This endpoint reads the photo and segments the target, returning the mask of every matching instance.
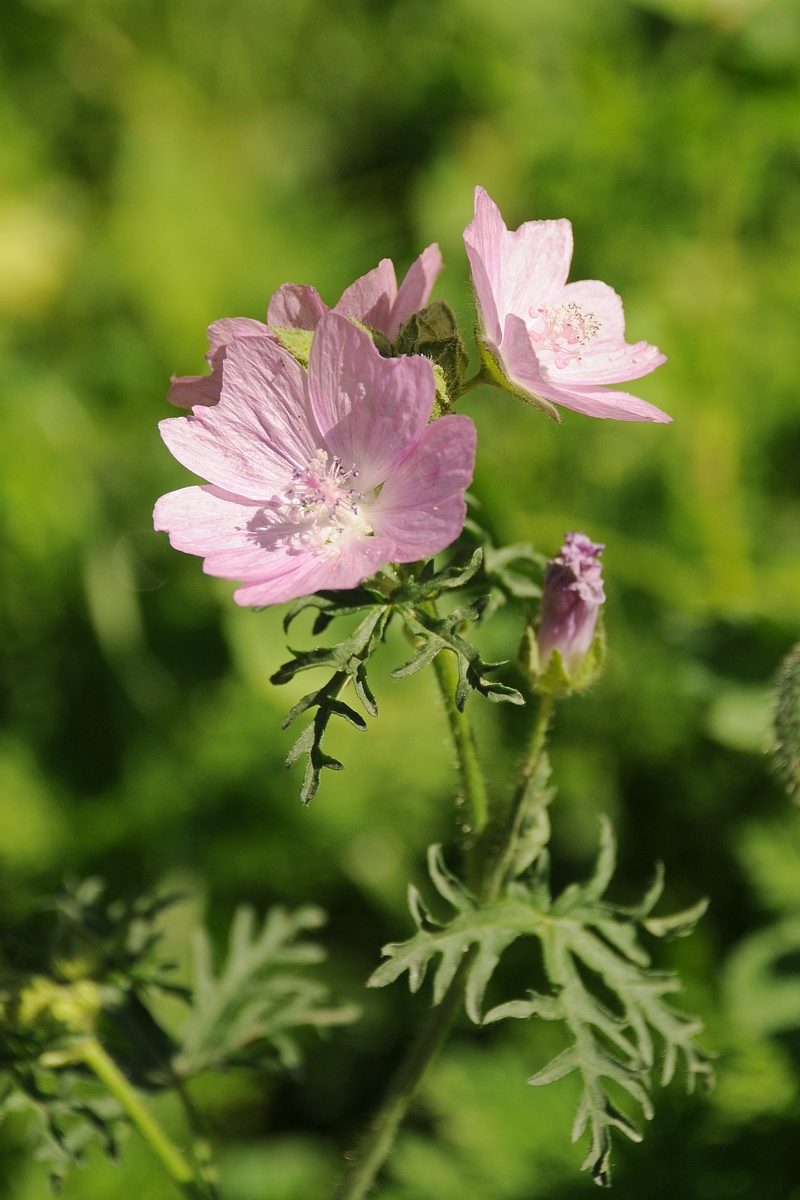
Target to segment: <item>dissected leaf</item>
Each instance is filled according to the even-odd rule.
[[[291,913],[278,906],[269,911],[261,928],[257,929],[253,910],[245,906],[238,908],[231,925],[227,956],[219,974],[215,973],[210,942],[205,930],[197,931],[194,941],[194,984],[191,1010],[180,1036],[180,1044],[172,1063],[173,1072],[182,1080],[209,1069],[223,1069],[236,1065],[256,1066],[276,1061],[289,1068],[297,1065],[300,1055],[293,1032],[304,1025],[321,1028],[353,1021],[359,1014],[355,1007],[327,1005],[328,988],[291,969],[320,962],[326,955],[317,943],[297,940],[303,932],[318,928],[326,918],[318,908],[306,907]]]
[[[470,954],[465,993],[465,1009],[474,1023],[493,1023],[501,1019],[539,1017],[564,1023],[572,1045],[528,1081],[539,1086],[577,1069],[584,1088],[572,1134],[576,1140],[588,1127],[591,1145],[584,1164],[602,1186],[608,1183],[612,1128],[638,1141],[640,1129],[610,1098],[604,1080],[613,1080],[637,1101],[647,1119],[652,1114],[649,1090],[657,1040],[662,1048],[661,1084],[667,1085],[674,1072],[678,1054],[684,1059],[690,1091],[697,1077],[711,1079],[708,1057],[694,1042],[702,1024],[672,1009],[664,1000],[681,988],[676,975],[651,969],[649,957],[636,936],[638,926],[660,936],[672,934],[700,916],[700,905],[674,918],[647,919],[660,891],[660,876],[639,907],[629,910],[602,900],[615,868],[615,843],[610,824],[603,822],[600,851],[594,873],[586,883],[570,885],[554,898],[549,890],[546,849],[536,847],[536,870],[524,881],[511,878],[499,900],[483,905],[448,872],[437,845],[429,850],[429,871],[437,891],[456,912],[446,925],[433,922],[416,890],[410,900],[417,933],[408,941],[383,947],[386,959],[371,976],[369,986],[384,986],[408,971],[411,991],[419,989],[429,965],[436,959],[432,1002],[439,1004],[465,955]],[[536,937],[553,994],[529,993],[528,1000],[514,1000],[482,1014],[483,995],[503,951],[519,937]],[[533,795],[546,812],[546,768],[532,782]],[[616,1000],[618,1012],[608,1007],[591,980],[596,978]],[[514,870],[530,856],[531,848],[523,837]]]

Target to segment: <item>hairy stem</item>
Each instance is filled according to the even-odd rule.
[[[88,1037],[80,1045],[80,1057],[94,1072],[118,1102],[135,1127],[144,1138],[171,1178],[190,1200],[209,1200],[209,1190],[198,1181],[192,1169],[164,1132],[140,1097],[95,1037]]]
[[[362,1200],[371,1188],[390,1153],[419,1083],[437,1051],[447,1037],[461,1000],[468,963],[465,957],[440,1004],[431,1011],[391,1082],[383,1100],[352,1157],[352,1161],[336,1193],[335,1200]]]
[[[468,717],[456,707],[455,694],[457,683],[457,669],[451,653],[441,652],[435,658],[433,664],[446,712],[455,750],[459,772],[469,815],[469,829],[464,831],[479,836],[486,827],[488,819],[488,800],[486,786],[478,760],[473,731]]]
[[[467,953],[440,1003],[432,1009],[391,1083],[382,1103],[352,1156],[352,1160],[334,1200],[360,1200],[367,1195],[389,1155],[417,1088],[436,1053],[446,1039],[461,1002],[471,955]],[[478,891],[488,901],[496,899],[504,883],[524,815],[524,798],[544,749],[553,707],[553,697],[543,696],[540,701],[516,787],[501,843],[495,856],[488,859],[480,874]],[[447,710],[462,779],[473,812],[480,811],[483,815],[482,830],[487,823],[488,809],[485,785],[479,768],[469,720],[454,707],[455,673],[448,654],[440,653],[433,661]],[[469,789],[477,786],[479,809]],[[480,854],[480,845],[473,847],[473,858]]]
[[[515,851],[525,814],[525,801],[528,788],[538,766],[545,747],[547,734],[553,710],[554,701],[552,695],[542,695],[539,705],[509,811],[505,829],[498,852],[490,861],[485,871],[481,889],[482,899],[491,904],[498,898],[505,882]]]

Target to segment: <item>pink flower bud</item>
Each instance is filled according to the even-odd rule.
[[[595,544],[582,532],[566,533],[565,543],[557,557],[549,562],[545,571],[540,623],[537,635],[540,672],[544,672],[554,649],[559,651],[566,672],[571,680],[575,678],[592,644],[599,610],[605,599],[599,558],[605,547],[601,544]]]

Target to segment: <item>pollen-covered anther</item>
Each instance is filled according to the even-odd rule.
[[[345,470],[341,458],[329,455],[326,450],[318,448],[306,467],[294,470],[292,486],[284,493],[287,504],[286,517],[291,524],[301,525],[323,535],[326,542],[333,540],[349,526],[357,528],[361,533],[372,533],[371,528],[360,513],[365,496],[351,485],[358,475],[355,466]]]
[[[555,367],[563,369],[573,362],[582,362],[581,347],[596,339],[601,328],[601,324],[593,313],[587,312],[576,303],[573,301],[552,306],[545,304],[537,308],[529,308],[529,315],[534,325],[529,331],[531,340],[535,347],[552,351],[555,356]]]

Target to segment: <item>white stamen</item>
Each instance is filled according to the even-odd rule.
[[[534,324],[529,333],[532,342],[536,348],[551,350],[555,356],[555,366],[560,369],[567,367],[572,361],[578,362],[582,361],[581,347],[596,339],[602,325],[594,314],[584,311],[575,301],[552,306],[546,304],[529,310],[529,315]]]
[[[293,472],[293,482],[285,493],[285,520],[300,527],[297,535],[303,542],[326,546],[337,539],[348,527],[356,529],[363,534],[372,534],[372,529],[360,514],[365,495],[351,486],[358,474],[355,465],[346,471],[341,460],[321,448],[316,450],[308,466]]]

